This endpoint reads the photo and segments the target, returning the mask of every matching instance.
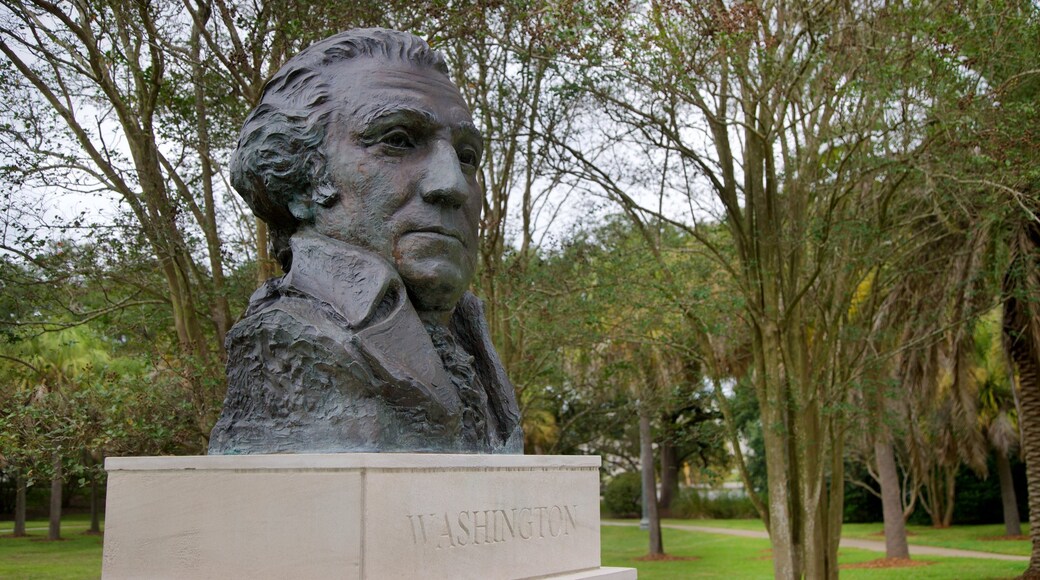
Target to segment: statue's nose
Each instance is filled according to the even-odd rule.
[[[456,208],[460,207],[466,201],[466,193],[469,188],[466,177],[461,168],[457,154],[452,144],[446,141],[438,141],[433,144],[433,150],[427,159],[427,165],[420,184],[420,192],[423,200],[428,203]]]

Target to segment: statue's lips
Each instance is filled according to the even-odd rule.
[[[450,229],[433,226],[431,227],[426,227],[408,231],[404,234],[410,236],[414,235],[427,236],[439,238],[447,238],[456,241],[465,246],[461,233]]]

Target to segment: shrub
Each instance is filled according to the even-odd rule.
[[[759,514],[750,500],[746,495],[740,492],[722,492],[714,497],[710,497],[701,490],[691,488],[681,489],[678,499],[673,500],[671,511],[674,516],[680,518],[703,519],[735,519],[758,518]]]
[[[640,473],[626,472],[615,476],[605,485],[603,506],[606,512],[613,517],[641,517],[641,498],[642,490]]]

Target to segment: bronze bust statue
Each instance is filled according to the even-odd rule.
[[[273,248],[286,274],[266,283],[253,294],[244,316],[227,335],[227,398],[209,443],[209,454],[365,452],[522,453],[522,436],[514,391],[491,344],[480,301],[466,290],[474,275],[483,192],[476,177],[484,143],[466,104],[449,78],[443,56],[413,35],[382,29],[362,29],[342,33],[312,45],[289,61],[267,84],[258,106],[247,117],[230,167],[232,183],[257,216],[269,225]]]

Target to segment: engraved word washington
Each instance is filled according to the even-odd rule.
[[[576,528],[576,517],[577,505],[546,506],[419,514],[407,514],[415,544],[432,545],[439,549],[491,544],[520,540],[529,540],[569,536]]]

